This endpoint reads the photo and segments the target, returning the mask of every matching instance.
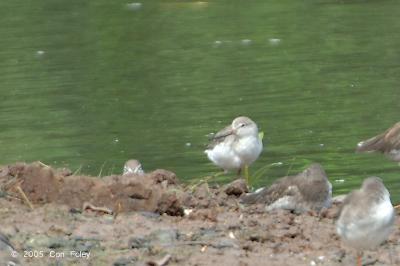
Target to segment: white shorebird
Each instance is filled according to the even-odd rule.
[[[144,171],[141,164],[138,160],[132,159],[130,160],[129,160],[125,163],[123,171],[123,175],[131,174],[142,175],[144,174]]]
[[[377,177],[370,177],[365,179],[360,190],[354,191],[346,197],[343,203],[341,211],[338,219],[336,225],[337,232],[345,245],[349,246],[356,249],[358,254],[357,261],[357,265],[361,265],[362,251],[369,249],[374,249],[387,239],[392,229],[395,217],[395,212],[390,199],[390,194],[383,184],[381,179]]]
[[[367,140],[359,142],[356,149],[357,152],[380,152],[384,154],[392,160],[400,163],[400,121],[384,132]]]
[[[216,133],[205,151],[209,159],[216,165],[222,168],[225,172],[235,170],[240,174],[241,170],[245,167],[245,175],[248,182],[248,178],[247,167],[255,161],[259,156],[263,148],[262,141],[259,136],[257,124],[248,117],[241,116],[234,119],[231,125],[228,126]]]

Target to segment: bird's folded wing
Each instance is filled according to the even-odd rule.
[[[225,141],[225,140],[232,139],[232,141],[235,137],[234,133],[233,135],[232,127],[230,126],[228,126],[226,127],[215,134],[210,141],[210,142],[207,147],[207,149],[211,149],[215,147],[217,145]]]
[[[396,125],[389,129],[385,135],[385,139],[384,137],[386,143],[391,144],[387,146],[390,146],[392,150],[393,149],[400,149],[400,122],[398,123],[396,123]]]
[[[291,196],[298,198],[302,196],[297,186],[293,182],[293,177],[283,177],[270,186],[269,188],[265,188],[259,191],[252,193],[246,194],[248,195],[243,196],[242,201],[243,203],[247,204],[264,203],[268,205],[284,197]]]

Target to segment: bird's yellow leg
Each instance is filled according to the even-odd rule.
[[[393,207],[396,209],[400,209],[400,204],[396,205]]]
[[[246,180],[247,186],[251,185],[250,184],[249,168],[248,165],[245,165],[244,168],[244,172]]]

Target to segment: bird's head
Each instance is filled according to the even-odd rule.
[[[234,119],[231,126],[232,126],[232,130],[236,135],[241,137],[250,136],[258,136],[258,128],[255,122],[251,120],[251,119],[247,117],[242,116]]]

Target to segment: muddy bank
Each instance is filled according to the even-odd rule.
[[[0,186],[5,192],[19,198],[21,188],[31,203],[36,204],[54,203],[63,204],[75,209],[98,207],[109,213],[136,211],[148,211],[160,213],[167,213],[173,215],[183,215],[182,201],[185,195],[180,195],[179,192],[182,191],[177,183],[177,179],[175,174],[169,171],[163,170],[157,170],[147,175],[128,175],[120,176],[116,175],[99,178],[88,176],[75,176],[67,169],[54,169],[38,162],[30,164],[20,163],[3,167],[0,171]]]
[[[173,173],[163,170],[159,170],[142,177],[132,176],[113,176],[101,178],[72,175],[67,169],[53,169],[39,163],[29,164],[18,164],[2,167],[0,173],[0,184],[1,190],[0,207],[1,232],[5,235],[18,253],[16,260],[23,265],[231,265],[355,265],[355,252],[342,246],[335,232],[333,216],[337,205],[318,216],[305,213],[299,215],[282,209],[266,213],[262,204],[244,206],[239,203],[239,197],[246,189],[241,181],[235,181],[232,185],[211,187],[206,184],[201,184],[192,190],[184,187]],[[371,265],[400,265],[400,221],[396,217],[396,228],[387,242],[376,251],[365,252],[364,263]],[[0,261],[10,259],[11,249],[0,240]],[[32,210],[19,192],[19,186],[33,206]]]

